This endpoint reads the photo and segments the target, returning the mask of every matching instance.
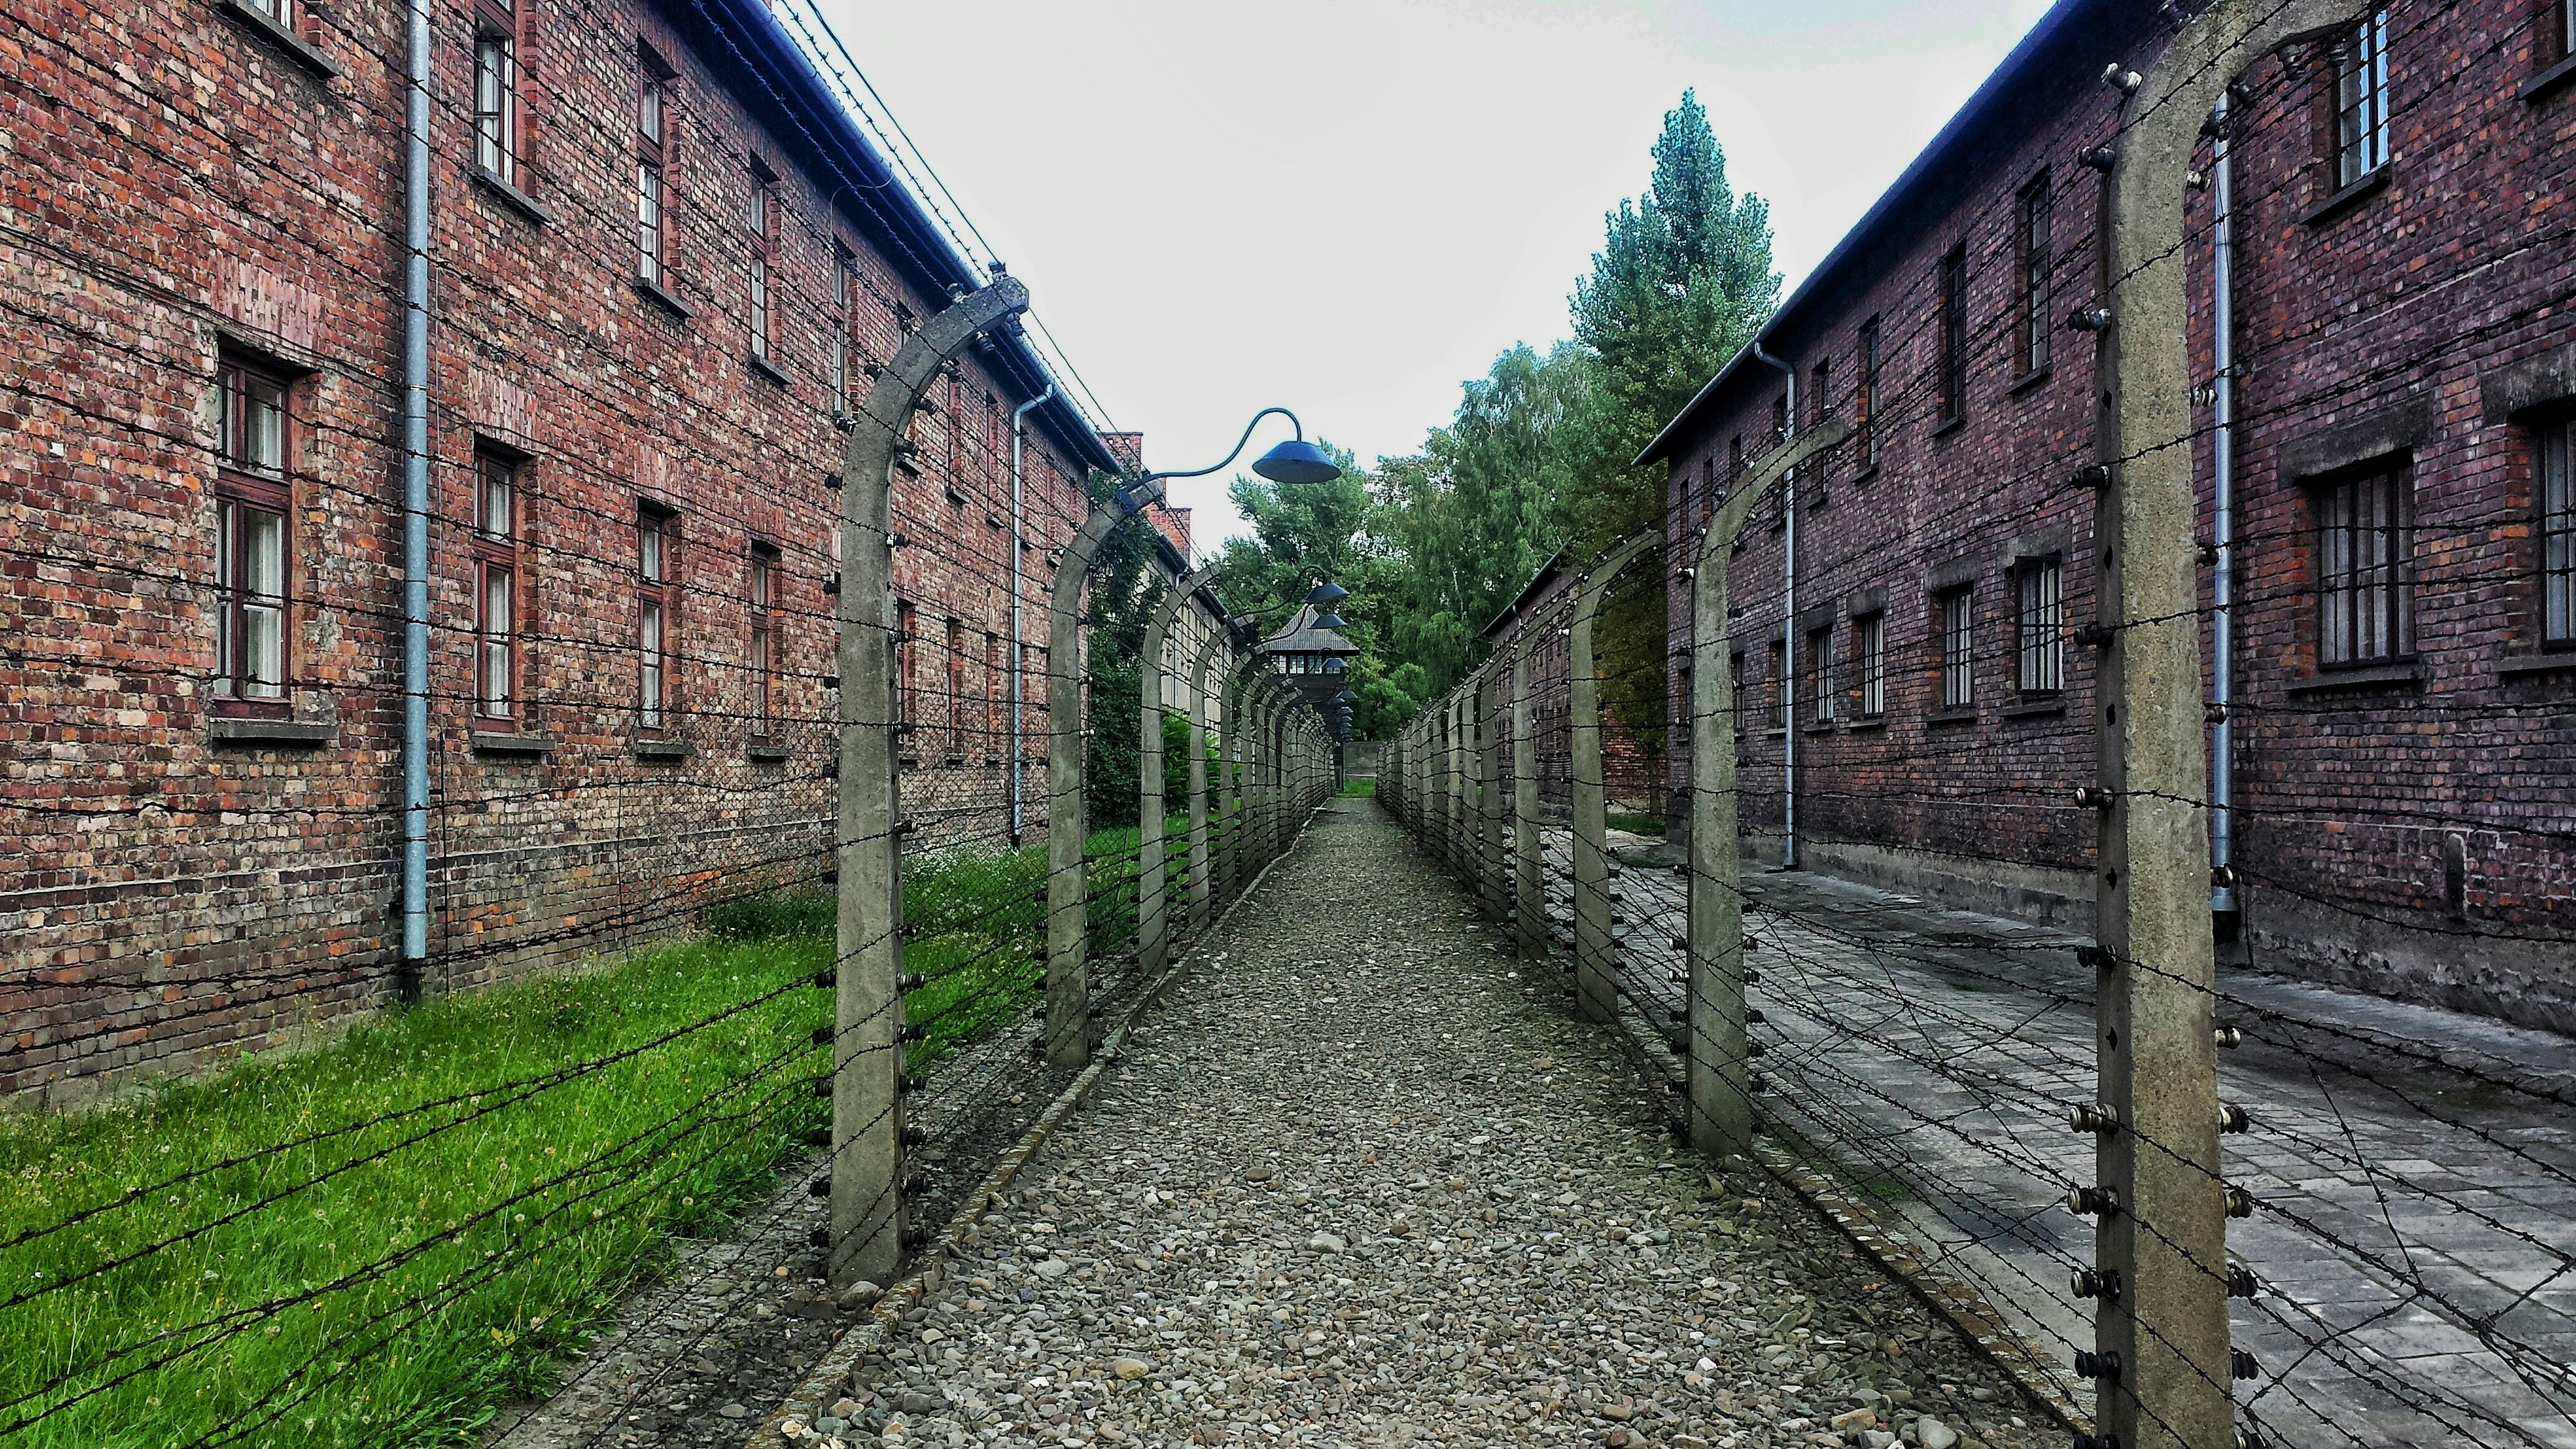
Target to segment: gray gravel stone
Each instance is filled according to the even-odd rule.
[[[1107,1076],[1094,1109],[1072,1119],[950,1270],[933,1305],[854,1372],[853,1399],[833,1407],[852,1444],[1368,1445],[1546,1443],[1715,1449],[1870,1443],[1891,1422],[1944,1446],[2035,1446],[2058,1438],[2011,1384],[1780,1186],[1748,1169],[1712,1179],[1663,1133],[1664,1093],[1640,1081],[1596,1030],[1572,1020],[1554,970],[1518,963],[1369,801],[1339,801],[1217,938]]]

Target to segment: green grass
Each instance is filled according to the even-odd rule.
[[[1376,794],[1376,777],[1356,777],[1348,779],[1338,793],[1341,797],[1352,798],[1373,798]]]
[[[831,900],[816,892],[711,906],[697,941],[642,951],[601,969],[435,1000],[358,1025],[325,1048],[251,1060],[91,1114],[0,1114],[0,1446],[46,1449],[193,1444],[422,1445],[463,1442],[504,1402],[546,1393],[555,1372],[639,1280],[667,1266],[679,1239],[721,1230],[734,1210],[765,1195],[828,1110],[807,1088],[827,1063],[811,1034],[830,1020],[830,993],[807,983],[833,960]],[[1015,1016],[1042,992],[1043,850],[945,854],[907,874],[908,968],[930,978],[907,998],[907,1019],[927,1028],[906,1059],[917,1075]],[[1094,949],[1133,939],[1136,830],[1091,836]]]
[[[1659,817],[1635,814],[1608,814],[1605,820],[1606,827],[1637,835],[1660,836],[1665,833],[1665,822]]]

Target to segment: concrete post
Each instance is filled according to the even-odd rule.
[[[1593,640],[1598,613],[1620,572],[1657,541],[1656,534],[1640,533],[1618,543],[1579,583],[1569,633],[1569,670],[1571,773],[1571,817],[1575,973],[1578,1008],[1587,1019],[1606,1023],[1616,1018],[1618,979],[1617,947],[1612,927],[1606,835],[1606,781],[1600,730],[1600,691]]]
[[[1220,819],[1217,842],[1222,893],[1230,900],[1239,890],[1244,876],[1242,868],[1242,842],[1244,799],[1244,776],[1253,658],[1245,658],[1230,672],[1220,742]]]
[[[1835,419],[1785,442],[1752,468],[1745,482],[1720,505],[1703,536],[1694,573],[1691,691],[1691,808],[1686,949],[1688,964],[1686,1057],[1689,1137],[1698,1150],[1719,1157],[1750,1154],[1753,1133],[1745,1017],[1741,874],[1736,787],[1737,732],[1729,656],[1727,563],[1731,544],[1763,492],[1801,461],[1843,440],[1849,425]]]
[[[890,1285],[901,1267],[905,1214],[901,1193],[902,915],[900,862],[901,812],[897,765],[890,467],[914,410],[942,363],[965,352],[979,334],[1028,307],[1026,289],[1005,276],[951,305],[911,335],[873,383],[848,437],[842,479],[836,860],[837,882],[828,1280],[837,1289],[862,1280]]]
[[[1511,744],[1513,765],[1512,824],[1513,897],[1518,945],[1523,956],[1534,961],[1545,958],[1548,947],[1540,821],[1540,795],[1536,769],[1535,706],[1533,695],[1533,657],[1541,627],[1538,621],[1525,619],[1516,636],[1511,675]]]
[[[1461,742],[1465,685],[1454,688],[1442,703],[1443,740],[1442,745],[1443,793],[1440,850],[1442,862],[1453,875],[1464,876],[1464,858],[1461,847],[1468,800],[1465,755]]]
[[[1046,1054],[1050,1065],[1061,1071],[1075,1071],[1089,1063],[1091,1047],[1087,977],[1087,895],[1082,684],[1085,671],[1078,632],[1080,600],[1086,576],[1101,543],[1116,525],[1162,495],[1159,480],[1123,487],[1093,509],[1064,549],[1050,600],[1048,807],[1049,812],[1046,1019]]]
[[[2117,1368],[2100,1376],[2097,1430],[2128,1449],[2221,1449],[2234,1443],[2223,1192],[2215,1067],[2215,1007],[2201,645],[2192,451],[2191,369],[2186,323],[2186,180],[2203,127],[2227,84],[2257,59],[2290,41],[2323,36],[2358,22],[2363,10],[2346,0],[2217,0],[2171,40],[2141,82],[2132,77],[2104,195],[2097,323],[2096,623],[2110,630],[2097,656],[2095,725],[2103,809],[2097,840],[2097,1099],[2113,1120],[2098,1136],[2097,1272],[2120,1289],[2096,1296],[2096,1354]]]
[[[1509,920],[1514,876],[1509,843],[1510,798],[1504,782],[1504,767],[1509,758],[1509,667],[1505,658],[1489,660],[1485,676],[1477,688],[1480,772],[1483,780],[1479,858],[1479,893],[1486,918],[1501,924]],[[1501,708],[1497,709],[1495,695],[1502,694]]]
[[[1137,948],[1140,967],[1151,979],[1170,959],[1170,934],[1166,848],[1165,754],[1163,746],[1163,662],[1174,620],[1213,575],[1213,566],[1202,565],[1173,582],[1150,615],[1140,653],[1139,823]]]
[[[1210,918],[1211,907],[1209,778],[1207,742],[1211,719],[1208,679],[1211,663],[1225,643],[1222,629],[1212,629],[1196,654],[1190,673],[1191,711],[1188,744],[1189,835],[1186,850],[1187,912],[1186,938],[1194,940],[1204,933]]]

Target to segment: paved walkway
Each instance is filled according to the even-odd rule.
[[[2576,1043],[2534,1031],[2249,973],[2228,974],[2218,1014],[2243,1025],[2247,1046],[2221,1055],[2221,1097],[2250,1111],[2252,1130],[2225,1138],[2228,1179],[2254,1195],[2256,1215],[2231,1226],[2230,1250],[2265,1282],[2265,1294],[2236,1308],[2236,1343],[2254,1351],[2262,1371],[2238,1393],[2271,1442],[2299,1446],[2576,1446],[2576,1104]],[[2091,1347],[2090,1305],[2069,1297],[2067,1269],[2091,1259],[2091,1229],[2058,1206],[2068,1185],[2092,1180],[2093,1141],[2066,1130],[2066,1106],[2093,1099],[2091,977],[2072,958],[2076,937],[1802,873],[1748,872],[1767,1052],[1758,1062],[1777,1112],[1889,1198],[1942,1266],[1976,1286],[2063,1369],[2075,1347]],[[1684,880],[1664,868],[1624,869],[1623,985],[1647,1016],[1668,1023],[1682,1001],[1669,940],[1682,929]],[[1552,860],[1551,903],[1562,924],[1571,908]]]
[[[1337,800],[1254,898],[1201,948],[1189,977],[1146,1021],[1093,1109],[1077,1115],[902,1337],[856,1372],[855,1394],[813,1425],[806,1443],[1367,1445],[1541,1443],[1676,1446],[2054,1444],[2063,1440],[2010,1385],[1794,1200],[1755,1176],[1712,1184],[1661,1130],[1657,1101],[1599,1032],[1568,1019],[1559,987],[1528,979],[1372,801]]]

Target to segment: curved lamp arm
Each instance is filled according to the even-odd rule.
[[[1234,462],[1248,444],[1253,432],[1263,418],[1275,414],[1288,418],[1298,440],[1303,441],[1302,424],[1293,412],[1283,407],[1271,406],[1262,409],[1253,416],[1234,448],[1223,460],[1204,468],[1190,471],[1155,471],[1143,475],[1143,480],[1160,480],[1197,477],[1220,471]]]

